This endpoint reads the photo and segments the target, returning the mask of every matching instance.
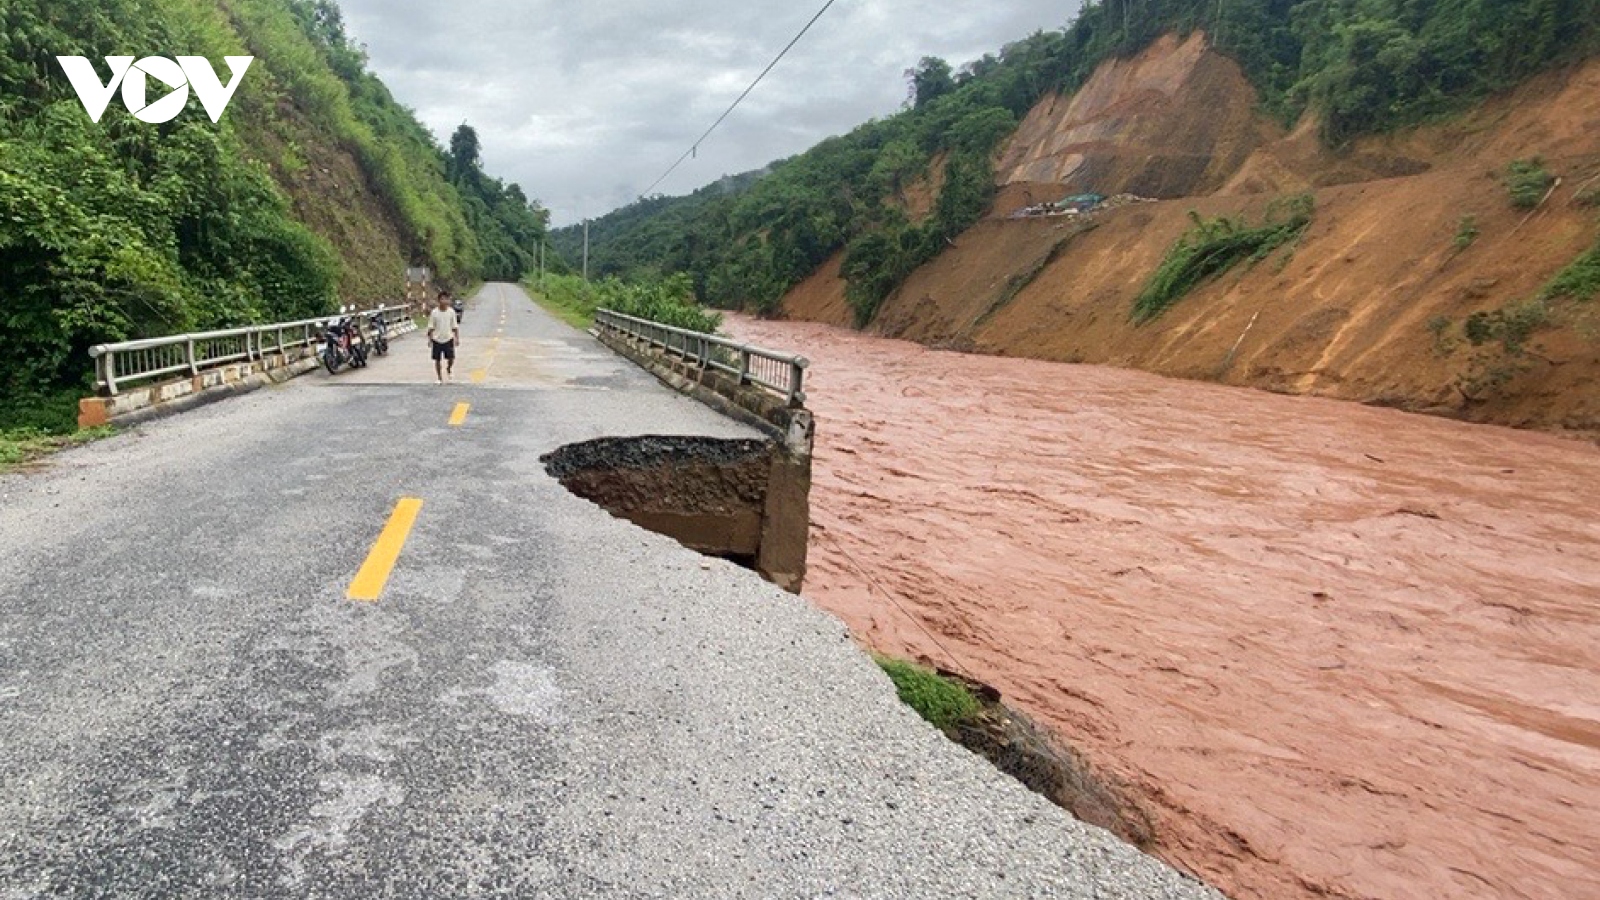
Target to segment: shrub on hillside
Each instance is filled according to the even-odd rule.
[[[1136,300],[1131,313],[1134,323],[1142,324],[1158,317],[1200,283],[1227,271],[1240,262],[1258,263],[1280,247],[1298,240],[1310,223],[1314,207],[1313,197],[1306,194],[1282,199],[1270,205],[1260,226],[1251,226],[1243,219],[1218,218],[1206,220],[1194,212],[1189,213],[1193,225],[1173,246]]]
[[[1545,168],[1541,158],[1515,160],[1508,165],[1505,181],[1513,206],[1519,209],[1533,209],[1543,200],[1554,178]]]

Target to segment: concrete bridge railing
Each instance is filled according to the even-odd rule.
[[[124,386],[175,376],[197,377],[208,371],[229,365],[287,355],[289,351],[315,347],[321,341],[324,325],[336,317],[330,317],[98,345],[88,351],[95,362],[97,392],[106,396],[116,396]],[[388,324],[392,337],[415,330],[412,305],[404,304],[356,313],[365,326],[371,326],[380,316]]]
[[[791,408],[803,408],[805,399],[804,376],[810,362],[802,357],[757,347],[715,336],[674,327],[602,309],[595,313],[594,328],[603,336],[619,337],[660,350],[669,357],[675,356],[702,369],[714,369],[735,377],[739,385],[755,385],[773,391],[786,400]]]
[[[218,397],[249,390],[302,373],[318,366],[317,349],[325,326],[334,316],[297,321],[98,345],[90,349],[96,372],[96,394],[79,402],[79,427],[132,423],[167,412],[178,411]],[[413,314],[418,308],[416,304],[400,304],[354,314],[369,326],[380,316],[388,323],[391,339],[416,330]]]

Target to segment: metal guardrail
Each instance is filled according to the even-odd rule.
[[[255,361],[296,348],[313,347],[320,342],[324,326],[338,316],[326,317],[242,328],[98,345],[88,351],[95,362],[97,391],[114,397],[123,386],[174,375],[196,376],[205,371],[234,363]],[[395,337],[415,330],[411,303],[356,313],[368,325],[378,315],[384,316]]]
[[[791,408],[804,407],[804,376],[810,361],[800,356],[773,351],[706,334],[668,326],[602,309],[595,312],[595,326],[597,330],[618,335],[662,350],[667,356],[677,356],[702,368],[715,369],[736,377],[740,384],[755,384],[785,397]]]

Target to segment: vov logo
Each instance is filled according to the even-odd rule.
[[[102,82],[91,60],[80,56],[59,56],[59,61],[92,121],[98,123],[119,87],[125,105],[136,118],[150,124],[168,123],[186,108],[192,87],[213,122],[218,122],[255,57],[243,56],[224,57],[233,77],[225,87],[208,60],[197,56],[179,56],[176,60],[160,57],[146,57],[135,62],[134,56],[105,56],[112,75],[110,82]],[[148,85],[152,78],[171,90],[152,102],[148,102]]]

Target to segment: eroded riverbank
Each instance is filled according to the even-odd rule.
[[[729,327],[742,338],[803,353],[814,361],[807,391],[818,421],[809,597],[844,619],[867,644],[967,669],[1058,733],[1126,787],[1153,823],[1155,851],[1237,897],[1564,897],[1600,895],[1600,852],[1592,828],[1600,795],[1600,452],[1591,444],[1347,404],[1170,380],[1132,371],[947,353],[817,325],[733,320]]]

